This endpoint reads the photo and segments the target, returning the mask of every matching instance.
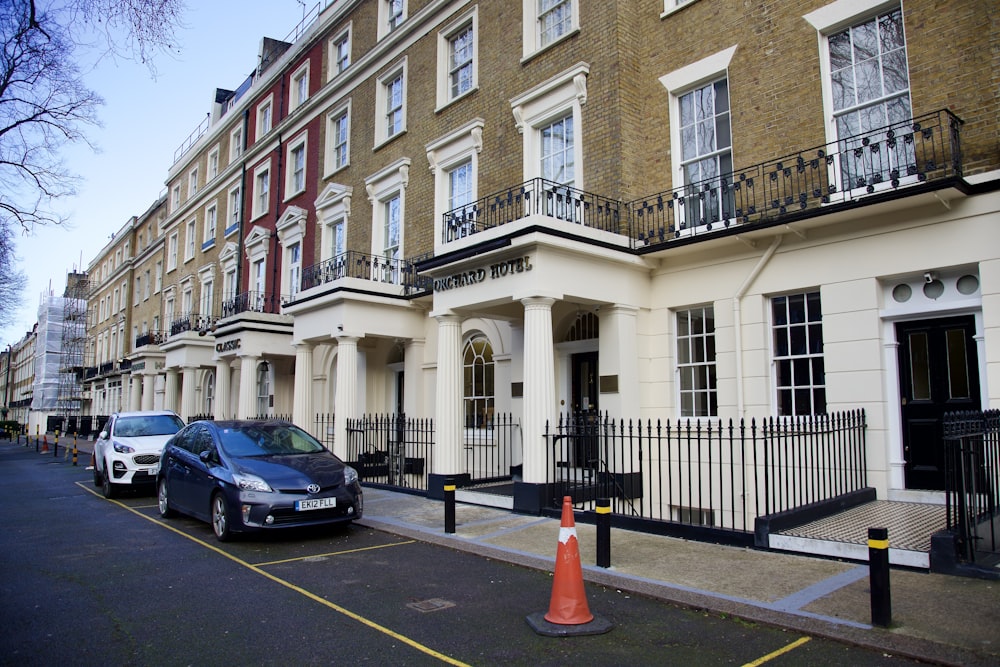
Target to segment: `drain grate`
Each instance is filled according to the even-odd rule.
[[[455,606],[455,603],[439,598],[434,598],[426,600],[413,602],[407,604],[408,607],[424,613],[428,613],[445,609]]]

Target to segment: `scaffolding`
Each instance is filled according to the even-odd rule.
[[[86,273],[70,273],[67,277],[67,286],[62,299],[62,319],[60,346],[61,358],[58,377],[58,391],[56,405],[56,415],[60,418],[62,430],[67,433],[80,433],[82,413],[82,382],[84,374],[84,358],[86,347],[87,325],[87,300],[90,284]]]

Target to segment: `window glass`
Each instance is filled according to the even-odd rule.
[[[772,299],[772,325],[773,347],[778,414],[783,415],[797,415],[822,414],[826,412],[825,384],[825,366],[823,352],[822,314],[819,291],[776,297]]]

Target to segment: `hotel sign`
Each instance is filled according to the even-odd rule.
[[[481,267],[454,274],[441,278],[434,279],[433,287],[434,291],[444,291],[481,283],[491,280],[531,271],[533,267],[530,262],[530,257],[524,256],[492,264],[486,267]]]

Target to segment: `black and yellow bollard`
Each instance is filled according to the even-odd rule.
[[[870,575],[871,614],[873,625],[881,627],[889,627],[891,622],[890,568],[889,563],[889,545],[887,528],[868,528],[868,539]]]
[[[596,559],[596,565],[600,567],[609,568],[611,565],[611,544],[611,503],[609,498],[599,498],[595,506],[596,520],[596,544],[597,548]]]
[[[74,431],[73,438],[72,461],[73,466],[78,466],[78,434]]]
[[[57,428],[54,433],[54,437],[53,458],[57,457],[59,444],[59,432]]]
[[[452,477],[447,477],[443,486],[445,506],[445,533],[452,534],[456,533],[455,498],[456,486]]]

